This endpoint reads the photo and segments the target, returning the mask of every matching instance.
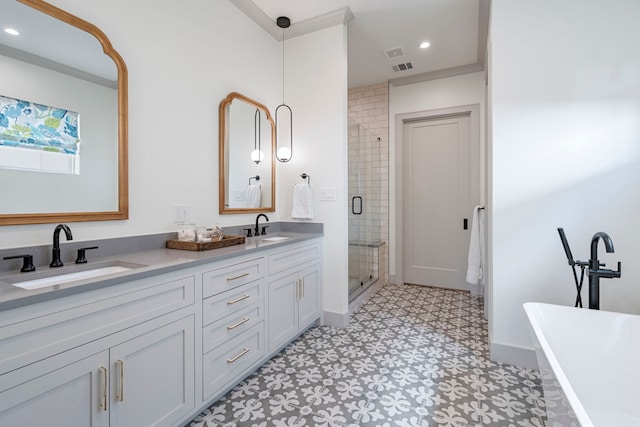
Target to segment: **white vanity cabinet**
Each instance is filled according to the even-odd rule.
[[[109,349],[111,371],[109,388],[111,392],[110,427],[151,426],[172,426],[195,408],[195,398],[193,385],[194,377],[194,335],[195,331],[194,316],[191,315]]]
[[[269,266],[268,300],[269,336],[269,351],[274,352],[286,344],[320,317],[321,252],[321,245],[319,241],[300,245],[270,254],[268,258]]]
[[[47,425],[109,427],[109,413],[104,404],[108,394],[108,377],[109,357],[108,350],[77,360],[63,360],[59,363],[50,363],[42,376],[26,367],[17,372],[24,378],[25,382],[15,387],[0,392],[0,426],[42,426]]]
[[[194,382],[195,369],[194,359],[195,316],[193,312],[194,296],[194,278],[188,277],[158,285],[147,279],[138,286],[122,287],[116,292],[99,292],[55,300],[27,307],[2,313],[0,332],[0,344],[3,348],[0,378],[0,426],[56,425],[66,426],[173,426],[195,409]],[[75,345],[77,336],[82,337],[82,345]],[[11,321],[14,314],[19,322]],[[24,366],[18,366],[20,358]]]
[[[258,257],[233,264],[221,263],[218,267],[203,273],[203,369],[202,376],[203,382],[202,399],[206,400],[240,377],[265,355],[264,341],[265,261],[264,257]]]
[[[153,276],[56,298],[0,312],[0,426],[130,427],[159,426],[174,427],[183,425],[233,387],[304,330],[319,319],[322,276],[322,242],[320,237],[286,244],[266,245],[261,250],[244,252]]]

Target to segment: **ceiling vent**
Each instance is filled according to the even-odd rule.
[[[405,71],[413,69],[412,63],[410,62],[406,62],[408,63],[403,63],[392,66],[392,68],[394,72]]]
[[[398,47],[396,48],[388,49],[383,52],[388,60],[394,60],[405,56],[405,52],[402,47]]]

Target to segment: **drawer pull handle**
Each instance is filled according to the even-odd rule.
[[[99,406],[99,410],[108,411],[108,400],[107,383],[108,385],[107,369],[104,367],[100,367],[99,370],[101,375],[100,378],[101,382],[102,394],[100,398]]]
[[[245,294],[243,296],[236,299],[232,301],[227,301],[227,305],[232,305],[246,299],[250,297],[249,295]]]
[[[251,350],[248,348],[244,348],[240,353],[233,357],[229,359],[227,359],[227,363],[230,364],[234,363],[237,360],[249,352]]]
[[[236,328],[249,321],[251,319],[247,317],[246,317],[244,318],[238,322],[236,324],[227,326],[228,331],[229,330],[232,330]]]
[[[124,377],[124,364],[122,360],[118,360],[117,359],[116,364],[118,371],[118,378],[119,380],[117,392],[115,397],[117,401],[123,402],[124,398],[123,394],[124,384],[123,385]]]
[[[249,275],[251,273],[247,272],[246,273],[240,274],[236,276],[232,277],[230,277],[226,278],[227,281],[231,281],[239,279],[243,277],[245,277]]]

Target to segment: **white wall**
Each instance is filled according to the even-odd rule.
[[[218,215],[218,104],[229,92],[238,91],[272,108],[280,102],[281,86],[281,45],[228,1],[187,0],[179,2],[163,2],[161,8],[156,1],[94,0],[85,3],[69,0],[53,0],[53,4],[95,24],[108,35],[113,45],[125,60],[129,73],[129,188],[130,220],[70,224],[76,240],[82,240],[152,233],[174,230],[174,205],[187,205],[191,212],[191,219],[197,223],[229,225],[251,222],[256,215]],[[2,248],[50,243],[52,224],[28,226],[4,226],[0,231]],[[278,220],[280,209],[270,219]],[[180,148],[169,148],[177,142]]]
[[[314,193],[315,215],[313,221],[325,223],[324,254],[324,284],[323,307],[326,321],[333,324],[344,321],[343,317],[348,311],[348,213],[347,110],[347,67],[346,26],[339,25],[285,41],[286,70],[285,101],[293,110],[293,130],[294,140],[292,161],[277,166],[278,181],[277,206],[283,220],[291,220],[292,193],[294,184],[303,182],[299,175],[306,172],[311,178],[311,183]],[[319,201],[318,192],[323,187],[336,189],[336,201]]]
[[[619,259],[623,266],[622,279],[601,280],[601,309],[640,313],[640,266],[638,262],[640,235],[640,59],[638,52],[640,5],[637,0],[587,1],[549,0],[494,0],[492,6],[491,37],[492,41],[491,86],[493,125],[493,320],[492,351],[503,347],[531,349],[528,324],[521,305],[527,301],[540,301],[573,306],[575,298],[573,279],[555,228],[564,226],[576,259],[587,260],[591,236],[598,231],[606,231],[612,238],[617,252],[606,255],[602,243],[599,249],[600,259],[612,268]],[[585,291],[582,298],[586,306],[589,294]]]
[[[233,225],[253,222],[255,215],[218,215],[218,104],[229,92],[237,91],[267,106],[273,113],[282,100],[282,46],[228,1],[190,0],[158,3],[151,0],[94,0],[87,2],[52,0],[53,4],[95,24],[106,33],[127,64],[129,75],[129,162],[130,220],[70,224],[76,241],[176,230],[174,205],[187,205],[191,213],[191,221],[201,225],[210,224]],[[338,319],[348,312],[347,141],[347,27],[339,25],[286,41],[285,52],[286,65],[285,100],[294,111],[294,133],[293,160],[277,166],[277,212],[268,215],[271,221],[290,220],[292,188],[304,171],[311,176],[316,202],[314,222],[325,223],[324,311]],[[50,243],[53,224],[26,226],[7,226],[0,229],[0,247],[7,248]],[[336,188],[336,201],[318,202],[319,187]],[[179,148],[168,148],[178,142]]]
[[[481,158],[484,158],[484,85],[484,72],[478,72],[464,75],[401,86],[390,85],[389,100],[389,118],[390,158],[389,162],[390,170],[389,190],[390,194],[389,202],[390,206],[389,219],[390,223],[389,262],[389,275],[397,275],[397,269],[403,266],[396,266],[396,235],[395,224],[403,219],[397,217],[396,206],[396,169],[397,161],[395,149],[397,143],[396,138],[395,119],[397,115],[418,112],[475,104],[480,104],[480,126]],[[482,177],[485,169],[481,168],[480,173]],[[481,200],[485,200],[482,193]],[[480,191],[483,192],[483,184]]]
[[[217,223],[228,225],[251,222],[256,215],[218,215],[218,104],[229,92],[238,91],[270,107],[279,104],[281,89],[281,45],[228,1],[190,0],[158,3],[152,0],[93,0],[85,2],[70,0],[52,0],[53,4],[93,23],[106,33],[127,64],[129,76],[129,188],[130,220],[70,224],[75,240],[82,240],[143,234],[175,230],[174,217],[176,204],[189,206],[192,221],[202,225]],[[0,247],[6,248],[50,243],[53,224],[26,226],[5,226],[0,229]],[[270,220],[278,220],[278,211]]]

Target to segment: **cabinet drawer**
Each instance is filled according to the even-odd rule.
[[[248,283],[236,289],[203,300],[203,326],[208,324],[219,320],[264,299],[264,279],[260,279],[254,282]]]
[[[264,315],[264,302],[261,301],[233,314],[208,325],[203,328],[203,353],[206,353],[230,340],[263,321]]]
[[[228,383],[234,381],[256,362],[264,356],[264,322],[261,322],[227,343],[208,353],[203,356],[203,401],[217,392]]]
[[[298,267],[307,262],[319,259],[321,255],[321,247],[319,242],[315,242],[310,244],[299,246],[270,255],[268,259],[268,269],[270,275],[276,274],[292,268]]]
[[[89,302],[83,305],[65,309],[15,324],[0,327],[0,346],[2,353],[0,360],[0,374],[4,373],[36,361],[119,331],[178,309],[194,304],[195,283],[193,275],[184,278],[131,291],[123,292],[117,296]]]
[[[234,288],[255,280],[264,276],[264,257],[255,259],[236,264],[213,270],[203,273],[203,297],[208,297]]]

